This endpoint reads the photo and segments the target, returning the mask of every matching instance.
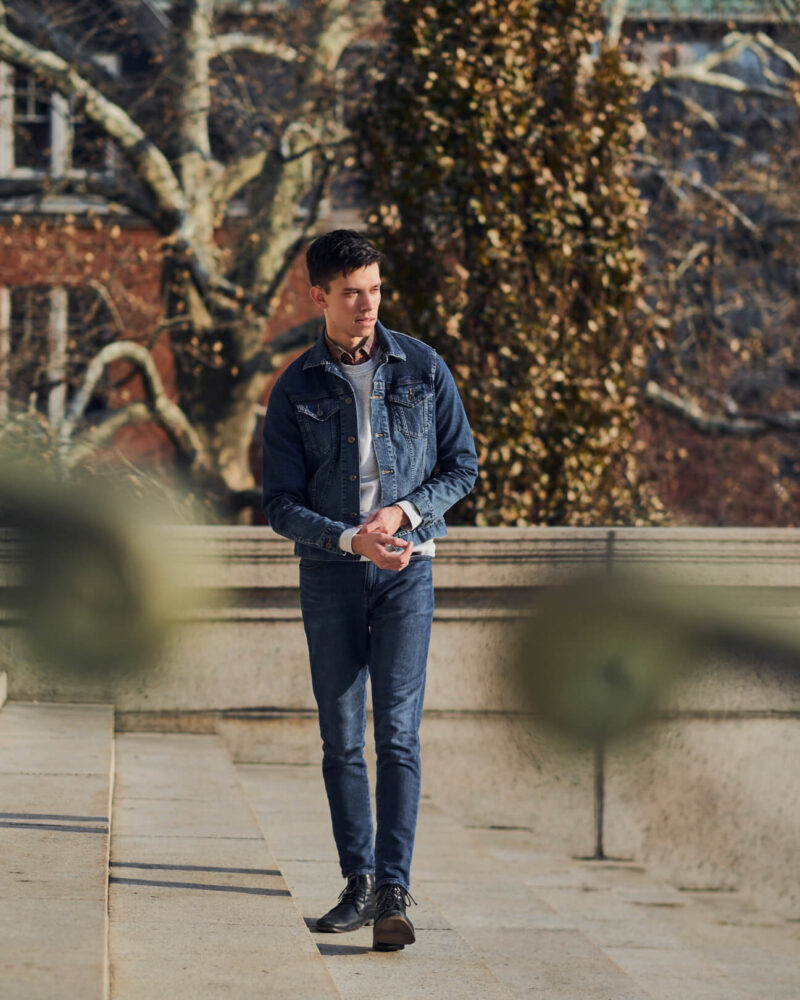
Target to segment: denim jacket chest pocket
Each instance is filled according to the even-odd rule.
[[[387,392],[386,398],[395,426],[405,437],[414,439],[426,435],[432,423],[434,410],[434,396],[432,386],[422,381],[416,381],[392,385]]]
[[[316,455],[330,457],[338,451],[340,418],[339,413],[341,404],[339,397],[329,397],[295,402],[295,407],[303,440],[307,448]]]

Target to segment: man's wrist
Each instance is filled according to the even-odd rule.
[[[401,524],[402,527],[408,526],[413,530],[417,528],[422,521],[422,517],[416,505],[412,501],[406,500],[402,500],[397,502],[394,506],[398,507],[403,512],[404,518]]]
[[[410,526],[410,520],[406,511],[400,503],[396,503],[391,506],[398,510],[399,510],[401,518],[399,527],[405,527]]]

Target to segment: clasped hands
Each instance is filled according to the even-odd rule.
[[[394,536],[396,532],[402,527],[411,525],[402,507],[395,505],[375,510],[360,527],[352,540],[352,549],[354,553],[365,556],[381,569],[399,571],[408,566],[414,543]]]

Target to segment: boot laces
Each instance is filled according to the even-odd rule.
[[[416,901],[408,890],[405,889],[402,885],[394,883],[390,883],[380,888],[378,896],[378,911],[382,913],[395,908],[404,908],[412,904],[417,905]]]

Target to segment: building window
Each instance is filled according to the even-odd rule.
[[[52,107],[49,94],[45,92],[29,72],[18,70],[14,72],[14,85],[13,90],[14,112],[13,137],[14,143],[14,161],[17,166],[33,170],[48,170],[52,145],[51,122]]]
[[[87,363],[96,352],[113,339],[114,333],[111,313],[104,299],[91,287],[26,286],[15,288],[0,288],[0,418],[6,418],[12,406],[38,410],[55,426],[63,419],[67,404],[79,385]]]
[[[76,103],[49,89],[29,71],[0,62],[0,176],[25,178],[49,175],[54,177],[84,176],[88,173],[107,173],[114,169],[114,148],[103,132],[84,117]],[[117,56],[105,55],[94,58],[111,73],[117,74],[119,62]]]

